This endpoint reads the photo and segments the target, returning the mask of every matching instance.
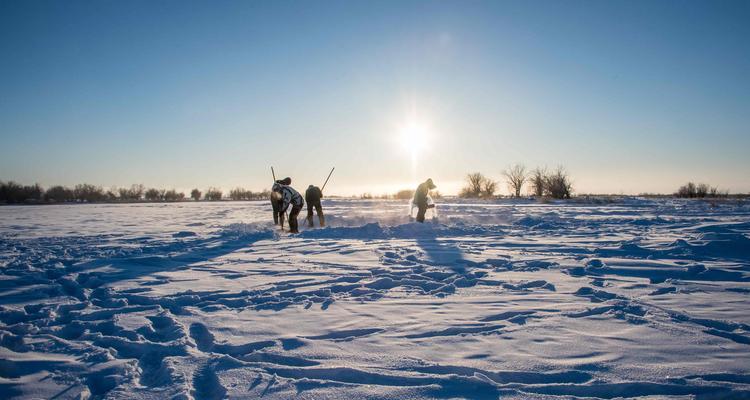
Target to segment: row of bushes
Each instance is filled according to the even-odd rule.
[[[174,189],[170,190],[151,188],[146,190],[144,194],[144,198],[146,201],[157,202],[172,202],[181,201],[185,199],[185,194],[182,192],[178,192]],[[136,201],[140,199],[135,199]]]
[[[529,171],[521,164],[517,164],[502,172],[509,190],[514,197],[520,197],[524,187],[527,187],[529,195],[537,197],[548,197],[558,199],[570,199],[573,190],[572,183],[567,173],[562,166],[550,172],[546,167]],[[493,197],[497,186],[496,182],[484,176],[480,173],[471,173],[466,176],[467,185],[460,192],[459,197],[476,198],[484,198]],[[688,182],[677,190],[674,196],[684,198],[704,198],[729,197],[729,192],[707,184]]]
[[[271,192],[267,189],[260,192],[254,192],[240,187],[233,189],[229,192],[229,199],[234,200],[262,200],[270,198]]]
[[[531,192],[535,197],[550,197],[556,199],[570,199],[573,190],[572,183],[567,173],[563,167],[559,167],[555,170],[550,172],[545,168],[537,168],[531,172],[529,176]]]
[[[128,188],[114,188],[106,190],[99,186],[88,184],[79,184],[71,188],[57,185],[46,189],[37,184],[31,185],[22,185],[12,181],[8,182],[0,182],[0,203],[14,204],[27,203],[110,202],[137,202],[141,201],[156,202],[174,202],[186,200],[185,193],[174,190],[151,188],[147,189],[141,184],[132,185]],[[236,188],[229,191],[228,200],[254,200],[269,199],[270,191],[266,190],[259,192],[255,192],[241,188]],[[197,189],[193,189],[189,197],[196,201],[201,200],[216,201],[224,199],[224,193],[218,188],[209,188],[204,193]]]
[[[688,183],[680,187],[674,195],[677,197],[686,198],[695,198],[718,197],[728,197],[729,193],[728,191],[720,191],[717,187],[702,183],[696,184],[692,182],[688,182]]]
[[[536,197],[548,197],[558,199],[566,199],[570,198],[573,190],[572,183],[565,169],[561,167],[551,171],[546,168],[537,168],[528,172],[523,165],[518,164],[502,172],[510,192],[514,197],[520,197],[524,187],[527,186],[529,194]],[[490,198],[494,196],[498,187],[498,183],[478,172],[468,174],[466,178],[467,184],[459,193],[459,197],[468,198]]]
[[[459,197],[466,198],[488,198],[493,197],[497,188],[497,182],[486,177],[482,174],[478,172],[471,173],[466,176],[467,185],[459,191]]]
[[[44,194],[44,190],[37,184],[30,186],[23,186],[11,181],[12,182],[0,182],[0,202],[15,203],[20,203],[24,202],[28,199],[40,200]]]

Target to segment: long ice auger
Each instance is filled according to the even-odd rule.
[[[333,167],[330,172],[328,176],[325,181],[324,185],[322,186],[321,191],[322,192],[330,178],[335,168],[336,167]]]

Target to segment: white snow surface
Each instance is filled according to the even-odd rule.
[[[0,398],[215,399],[227,398],[304,399],[551,398],[750,398],[750,203],[741,201],[712,202],[623,198],[615,201],[540,203],[525,201],[438,203],[440,219],[421,224],[408,221],[406,203],[390,201],[324,200],[329,228],[304,229],[297,237],[279,232],[272,226],[269,202],[237,202],[106,205],[0,206]]]

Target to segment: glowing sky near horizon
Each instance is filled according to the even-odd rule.
[[[579,193],[671,192],[688,180],[707,182],[733,192],[750,192],[750,2],[742,1],[510,1],[386,1],[364,2],[139,1],[4,1],[0,7],[0,180],[70,185],[84,181],[105,186],[137,184],[180,189],[241,186],[257,190],[270,185],[270,165],[301,189],[312,183],[321,184],[332,166],[337,167],[327,190],[329,194],[385,193],[413,186],[431,176],[443,193],[456,193],[466,172],[479,171],[498,180],[506,166],[520,161],[529,167],[565,165]],[[414,137],[425,137],[417,152],[403,147]]]

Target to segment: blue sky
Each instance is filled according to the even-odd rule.
[[[577,193],[671,192],[687,180],[704,181],[735,192],[750,192],[750,2],[712,1],[430,1],[261,2],[241,1],[3,1],[0,8],[0,179],[47,185],[86,182],[107,186],[137,184],[181,189],[242,186],[258,190],[270,185],[270,165],[300,188],[322,182],[331,166],[337,166],[328,194],[385,193],[432,177],[444,193],[456,193],[466,172],[480,171],[500,181],[503,168],[520,161],[530,167],[564,165],[573,177]],[[403,147],[403,125],[418,124],[424,131],[426,145],[415,154]]]

